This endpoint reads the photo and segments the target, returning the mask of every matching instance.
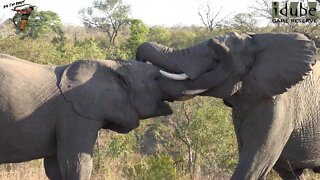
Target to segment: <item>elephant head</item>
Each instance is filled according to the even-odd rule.
[[[170,71],[161,74],[167,77],[184,81],[177,81],[178,86],[184,86],[184,92],[181,94],[188,94],[188,89],[206,89],[208,90],[200,95],[211,96],[226,99],[230,97],[237,92],[242,94],[242,98],[247,99],[240,102],[252,103],[262,97],[271,97],[284,92],[292,86],[302,80],[305,75],[311,70],[316,61],[316,48],[313,42],[301,34],[262,34],[240,35],[236,33],[230,33],[224,36],[221,36],[210,39],[192,47],[180,50],[174,50],[161,45],[146,42],[140,46],[137,51],[137,59],[141,61],[148,61],[155,65],[160,67],[165,71]],[[181,88],[177,90],[181,91]]]
[[[134,61],[119,61],[103,60],[97,61],[85,60],[81,60],[73,63],[65,68],[60,81],[59,86],[62,93],[66,100],[71,104],[73,108],[79,115],[92,120],[101,121],[104,129],[110,129],[122,133],[126,133],[139,126],[139,119],[143,119],[155,116],[168,115],[172,113],[170,107],[162,101],[162,93],[159,87],[159,77],[161,76],[158,69],[152,65]]]

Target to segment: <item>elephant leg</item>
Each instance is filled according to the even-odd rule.
[[[92,159],[92,155],[90,154],[85,153],[81,152],[75,152],[73,153],[60,153],[60,156],[58,156],[59,163],[62,174],[62,179],[67,180],[90,180],[91,176],[92,167],[93,167]]]
[[[45,172],[47,176],[50,180],[62,180],[62,178],[58,163],[57,158],[58,157],[47,157],[49,158],[44,158],[44,164]]]
[[[76,122],[69,120],[72,122],[63,122],[59,127],[57,134],[57,156],[59,165],[63,180],[89,180],[91,176],[91,172],[93,164],[92,161],[92,157],[94,144],[96,140],[98,130],[100,129],[101,125],[98,121],[90,120],[85,119],[83,120],[79,120]]]
[[[279,157],[293,130],[293,124],[291,120],[285,119],[285,106],[278,102],[274,102],[271,98],[258,103],[246,111],[238,111],[239,115],[232,116],[237,119],[234,119],[237,130],[239,133],[239,162],[231,179],[234,180],[240,180],[263,179],[276,162]],[[233,112],[237,112],[236,108]]]

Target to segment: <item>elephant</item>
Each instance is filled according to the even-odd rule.
[[[79,60],[67,65],[57,66],[40,65],[5,54],[0,54],[0,164],[22,162],[40,158],[44,158],[44,164],[45,172],[49,179],[58,179],[71,180],[78,179],[85,180],[90,179],[92,166],[92,154],[98,131],[102,129],[109,129],[121,133],[127,133],[139,126],[139,120],[157,116],[162,116],[172,114],[171,108],[164,100],[166,96],[159,86],[161,81],[174,81],[163,77],[156,66],[132,60],[128,61],[118,60]]]
[[[272,168],[284,179],[298,179],[305,168],[312,169],[316,172],[320,172],[320,62],[316,60],[317,52],[314,42],[303,35],[298,33],[279,33],[239,34],[231,31],[225,35],[215,37],[188,48],[177,50],[158,44],[150,42],[143,43],[137,48],[136,58],[143,63],[147,61],[160,68],[163,75],[176,81],[171,85],[165,87],[172,100],[187,97],[190,89],[201,92],[200,96],[208,96],[222,99],[225,105],[232,108],[232,120],[237,139],[239,156],[237,166],[230,179],[234,180],[263,179]]]

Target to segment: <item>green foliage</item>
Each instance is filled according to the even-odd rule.
[[[33,62],[42,64],[57,65],[67,64],[79,59],[105,59],[105,52],[99,47],[97,43],[91,40],[80,42],[74,47],[74,44],[69,42],[58,48],[51,42],[41,38],[34,40],[30,38],[20,39],[16,37],[7,38],[3,38],[0,42],[0,52],[8,54]]]
[[[127,49],[126,50],[125,46],[112,46],[107,49],[106,58],[107,59],[120,60],[124,60],[128,59],[128,55],[129,53]]]
[[[134,149],[135,143],[129,143],[136,141],[135,136],[133,131],[131,134],[127,136],[123,135],[116,134],[111,137],[111,140],[109,146],[105,147],[107,151],[106,151],[108,156],[113,158],[117,158],[121,156],[122,155],[127,155],[133,152],[134,152],[135,148]]]
[[[123,169],[123,175],[124,177],[129,179],[144,180],[146,179],[151,180],[172,180],[177,179],[178,175],[175,167],[174,162],[170,156],[164,155],[153,155],[155,156],[150,156],[145,158],[142,163],[135,164],[130,166]]]
[[[177,173],[176,174],[176,169],[174,165],[174,161],[169,157],[165,155],[155,155],[157,156],[153,156],[147,159],[147,163],[149,167],[147,171],[147,179],[152,179],[156,180],[160,179],[167,180],[172,179],[176,179]]]
[[[214,30],[211,32],[203,28],[197,27],[180,27],[170,28],[172,29],[157,26],[149,28],[148,41],[149,41],[165,45],[173,48],[177,48],[179,49],[188,47],[196,44],[213,37],[219,35],[225,34],[226,32],[221,30],[217,31],[218,30]]]
[[[62,58],[69,62],[80,59],[103,59],[105,58],[105,54],[103,50],[99,47],[97,42],[91,40],[87,40],[87,41],[80,42],[75,45],[72,43],[67,43],[63,48],[62,55],[61,53]]]
[[[206,170],[210,170],[209,163],[211,166],[214,164],[221,168],[232,170],[235,166],[237,162],[237,151],[235,151],[237,145],[235,139],[235,135],[233,131],[232,122],[230,121],[231,117],[230,109],[227,109],[222,102],[217,100],[207,99],[202,103],[202,107],[198,109],[195,113],[194,119],[195,121],[191,124],[192,128],[190,128],[191,134],[196,136],[192,137],[196,140],[193,145],[197,148],[196,151],[199,151],[202,157],[204,157],[202,167],[206,166]]]
[[[135,58],[135,55],[137,47],[142,43],[146,41],[147,41],[147,37],[149,30],[148,28],[141,20],[137,19],[132,19],[130,23],[130,37],[129,37],[125,46],[129,54],[128,53],[128,57],[133,58]]]
[[[43,64],[61,64],[59,56],[58,52],[56,51],[54,46],[49,42],[42,39],[32,40],[34,39],[28,38],[21,40],[17,37],[12,37],[10,38],[8,37],[3,39],[0,42],[0,52],[3,53],[9,54],[32,62]]]
[[[170,40],[170,32],[164,28],[159,26],[154,26],[156,27],[152,27],[149,29],[148,40],[149,41],[165,45],[169,45],[168,43]]]
[[[191,31],[186,30],[182,30],[180,31],[173,31],[172,30],[170,39],[174,40],[172,41],[171,41],[169,46],[171,47],[178,48],[185,48],[194,44],[195,44],[194,39],[196,37],[196,33]]]
[[[231,113],[219,100],[210,98],[195,98],[186,102],[176,103],[172,104],[175,113],[170,117],[158,118],[154,121],[150,120],[146,123],[142,123],[142,127],[138,128],[139,132],[135,131],[136,141],[143,149],[140,149],[139,153],[150,153],[144,155],[140,161],[135,161],[126,165],[123,169],[124,177],[130,179],[179,179],[178,177],[190,175],[192,178],[197,171],[205,175],[209,175],[218,171],[223,173],[230,172],[235,168],[237,161],[237,154],[235,137],[230,119]],[[148,146],[151,148],[157,148],[152,151],[141,151]],[[156,143],[156,146],[148,141],[151,139]],[[136,140],[142,137],[140,141]]]
[[[175,139],[174,143],[175,145],[179,144],[179,148],[180,157],[184,157],[184,165],[180,167],[189,167],[183,171],[193,174],[197,166],[201,167],[203,173],[209,174],[217,168],[231,171],[235,167],[237,160],[236,143],[232,125],[230,118],[230,110],[225,107],[222,102],[213,98],[192,98],[194,99],[184,102],[175,104],[174,107],[175,111],[171,118],[166,122],[175,129],[173,136]]]

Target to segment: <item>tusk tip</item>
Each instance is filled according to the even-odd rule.
[[[202,93],[208,90],[209,89],[196,89],[194,90],[187,90],[182,92],[183,95],[189,95],[187,96],[200,94]]]
[[[186,74],[185,73],[179,74],[170,73],[162,70],[160,70],[160,73],[164,76],[170,79],[177,80],[185,80],[189,78],[190,77]]]

